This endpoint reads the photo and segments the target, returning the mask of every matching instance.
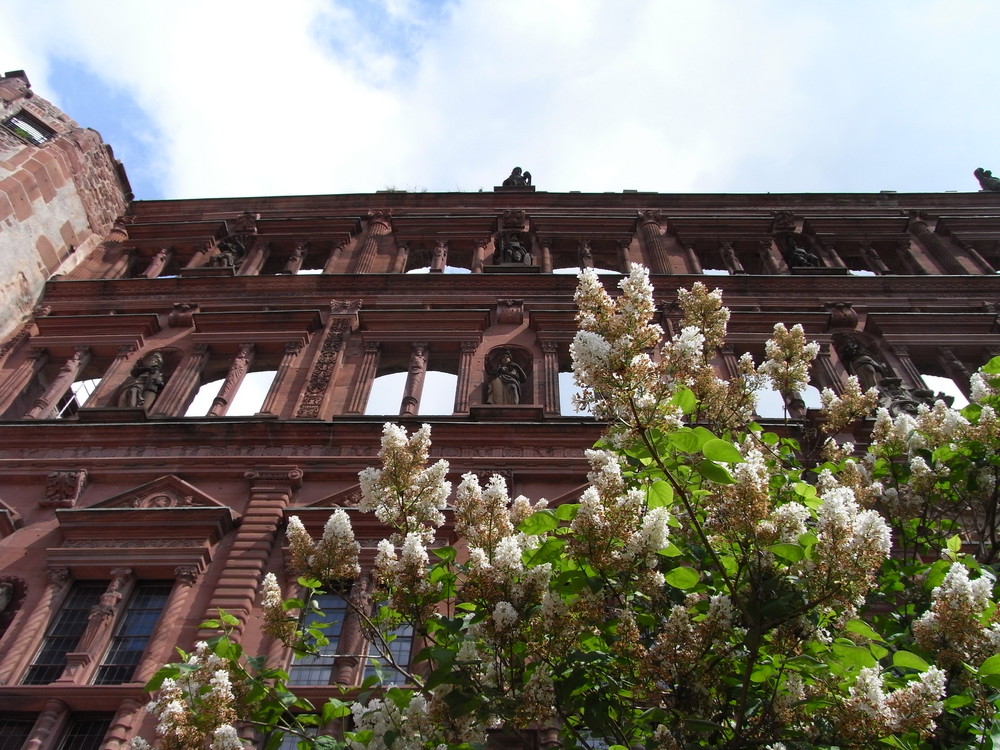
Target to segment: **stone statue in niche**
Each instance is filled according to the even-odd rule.
[[[502,182],[502,187],[507,188],[530,187],[532,178],[530,172],[524,171],[519,167],[514,167],[509,177]]]
[[[0,616],[4,613],[11,604],[14,594],[14,587],[12,583],[8,581],[0,582]]]
[[[889,373],[887,367],[875,359],[866,348],[854,339],[847,339],[841,347],[841,354],[849,371],[857,377],[863,391],[874,387],[878,387]]]
[[[498,350],[494,358],[494,365],[488,368],[487,397],[487,404],[504,405],[521,404],[521,386],[526,382],[527,378],[523,368],[513,361],[510,351],[506,348]]]
[[[806,267],[813,268],[821,266],[820,258],[814,254],[799,246],[792,239],[791,245],[791,249],[787,259],[790,267]]]
[[[981,187],[981,191],[988,192],[1000,192],[1000,179],[993,176],[991,171],[980,167],[975,170],[974,174],[978,181]]]
[[[239,266],[242,261],[243,250],[238,241],[232,238],[221,240],[218,246],[219,252],[210,258],[208,265],[211,267],[227,268],[225,267],[235,268]]]
[[[531,265],[531,256],[529,251],[522,242],[520,233],[514,232],[504,239],[500,263],[520,264]]]
[[[163,372],[165,363],[163,356],[159,351],[154,351],[141,360],[131,369],[129,377],[119,390],[117,401],[118,407],[137,408],[149,408],[165,385],[165,378]]]

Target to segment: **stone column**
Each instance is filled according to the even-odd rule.
[[[923,379],[922,374],[916,366],[910,356],[909,347],[904,345],[896,345],[892,347],[892,352],[897,359],[904,373],[910,381],[913,386],[920,389],[929,390]]]
[[[436,242],[432,257],[430,268],[430,273],[443,273],[447,267],[448,248],[448,241],[439,239]]]
[[[108,270],[105,278],[112,279],[123,278],[128,276],[129,269],[135,255],[135,248],[123,248],[115,261]]]
[[[49,357],[47,350],[40,348],[33,348],[28,353],[27,357],[17,368],[0,386],[0,415],[8,408],[17,396],[34,381],[38,374],[48,361]]]
[[[703,269],[697,254],[694,243],[690,242],[684,242],[682,245],[685,251],[688,268],[690,273],[699,274],[703,272]]]
[[[359,675],[357,673],[361,654],[366,648],[361,619],[357,610],[371,612],[371,593],[375,583],[370,576],[366,575],[355,581],[349,594],[351,605],[347,608],[341,630],[339,654],[334,661],[333,680],[337,685],[357,685]]]
[[[62,366],[57,375],[44,392],[36,401],[24,418],[29,419],[44,419],[50,417],[59,401],[76,380],[79,374],[89,362],[91,357],[91,350],[88,346],[75,347],[74,353]]]
[[[994,274],[998,271],[978,252],[975,247],[968,243],[962,241],[954,237],[953,238],[962,248],[972,260],[983,274]]]
[[[249,248],[243,261],[236,272],[237,276],[255,276],[259,274],[270,253],[270,244],[257,238],[253,243],[251,247]]]
[[[956,275],[967,275],[968,272],[955,256],[953,250],[945,245],[935,232],[930,229],[926,221],[918,218],[910,221],[906,231],[911,233],[922,247],[928,252],[947,274]]]
[[[23,745],[22,750],[51,750],[56,747],[56,742],[69,718],[69,706],[61,700],[56,698],[50,698],[45,703],[42,711],[39,715],[31,731],[29,740]]]
[[[332,249],[323,268],[323,274],[329,274],[334,273],[334,269],[339,263],[344,251],[349,243],[349,239],[338,242]]]
[[[194,252],[188,262],[184,267],[186,269],[201,267],[206,262],[208,254],[215,248],[215,243],[210,241],[205,243]]]
[[[293,249],[283,269],[283,273],[294,275],[298,273],[303,264],[308,247],[308,242],[304,240],[300,240],[295,242]]]
[[[388,235],[391,231],[391,211],[369,211],[369,223],[367,232],[357,251],[358,256],[354,273],[370,273],[373,269],[378,252],[381,237]]]
[[[168,247],[164,247],[153,257],[142,275],[147,278],[154,278],[158,277],[172,257],[172,250]]]
[[[221,573],[212,593],[212,597],[204,614],[205,618],[217,617],[220,608],[238,619],[238,623],[233,629],[237,639],[241,636],[269,559],[279,539],[278,528],[282,520],[283,510],[290,502],[295,490],[301,486],[303,474],[296,466],[264,466],[245,473],[250,483],[250,496],[240,525],[226,557],[217,561],[217,566]],[[216,634],[210,628],[199,631],[199,640]]]
[[[731,242],[723,241],[720,246],[720,252],[730,274],[745,274],[746,272],[737,255]]]
[[[144,683],[148,682],[166,659],[172,658],[173,647],[176,642],[179,627],[187,613],[187,607],[190,594],[199,576],[199,570],[196,566],[184,565],[175,568],[174,573],[177,580],[165,605],[155,629],[146,648],[144,657],[138,666],[131,681]]]
[[[409,243],[402,241],[398,241],[396,248],[396,253],[393,262],[392,269],[392,273],[402,274],[405,273],[409,255]]]
[[[107,588],[89,613],[87,626],[73,651],[66,654],[66,667],[61,677],[54,682],[58,684],[84,684],[88,681],[93,670],[91,666],[102,654],[107,647],[113,625],[123,600],[127,599],[135,582],[135,578],[130,568],[118,568],[111,571],[111,579]]]
[[[346,410],[347,414],[362,414],[365,409],[377,371],[380,354],[380,343],[370,341],[365,343],[363,360],[356,378],[354,388]]]
[[[638,226],[639,233],[649,259],[649,264],[653,274],[667,274],[672,272],[670,264],[668,251],[660,229],[660,217],[658,212],[648,210],[639,213]]]
[[[971,398],[971,384],[970,382],[971,374],[966,366],[958,357],[952,349],[948,347],[939,347],[938,351],[940,363],[949,377],[953,380],[958,387],[967,398]]]
[[[724,375],[727,380],[731,380],[737,377],[739,373],[738,361],[733,344],[724,344],[719,347],[719,353],[724,371]]]
[[[409,369],[399,412],[401,416],[414,416],[418,414],[420,399],[427,368],[427,342],[415,342],[412,347]]]
[[[274,414],[274,408],[279,396],[284,390],[285,382],[289,375],[293,363],[298,356],[302,349],[302,343],[298,341],[286,343],[283,356],[279,364],[277,371],[258,414]]]
[[[157,416],[180,416],[183,409],[199,386],[200,382],[200,374],[208,360],[210,349],[205,343],[194,346],[191,352],[177,368],[154,403],[151,414]]]
[[[472,273],[483,273],[483,268],[486,251],[486,247],[489,243],[489,238],[475,240],[474,247],[472,264],[470,269]]]
[[[899,256],[907,272],[914,275],[927,275],[929,270],[919,258],[915,257],[912,247],[912,242],[909,238],[898,241],[896,249]]]
[[[52,615],[53,606],[57,599],[61,599],[71,578],[68,568],[58,567],[51,567],[46,570],[48,583],[38,602],[30,612],[28,619],[19,626],[16,637],[10,645],[6,660],[0,661],[4,665],[0,675],[0,685],[9,685],[17,673],[26,666],[25,661],[30,660],[38,647],[38,641],[42,636]]]
[[[843,394],[844,390],[843,382],[837,373],[833,365],[831,356],[832,350],[830,341],[820,342],[820,347],[817,358],[814,361],[814,372],[816,372],[820,391],[824,387],[828,387],[838,395]]]
[[[619,268],[623,274],[628,275],[631,271],[630,249],[631,241],[619,241],[617,244],[617,248]]]
[[[357,315],[362,300],[345,301],[332,299],[330,313],[320,349],[312,363],[305,388],[295,416],[299,418],[324,418],[324,406],[327,400],[330,388],[341,365],[341,353],[346,339],[357,322]]]
[[[121,345],[117,350],[115,359],[107,369],[98,385],[83,406],[89,408],[100,406],[105,402],[124,381],[131,368],[130,358],[138,349],[136,343]],[[109,406],[117,405],[110,402]]]
[[[881,275],[889,274],[892,272],[885,263],[870,241],[864,240],[859,243],[860,250],[863,258],[873,271]]]
[[[138,700],[127,698],[121,702],[103,742],[100,750],[124,750],[128,747],[133,731],[136,717],[142,708],[142,704]]]
[[[776,256],[775,243],[771,240],[761,240],[759,250],[765,269],[769,274],[776,275],[788,272],[788,269],[783,259],[779,262],[780,253]]]
[[[552,273],[553,268],[552,255],[552,246],[553,242],[551,238],[539,239],[540,253],[540,267],[542,273]]]
[[[561,414],[559,385],[558,350],[558,341],[542,341],[541,346],[543,353],[544,406],[546,414],[557,416]]]
[[[458,414],[464,414],[469,412],[469,394],[471,386],[472,366],[474,355],[479,345],[479,341],[463,341],[461,345],[454,408],[454,412]]]
[[[225,379],[206,416],[224,416],[253,362],[255,351],[254,345],[249,343],[240,344],[239,350],[230,367]]]

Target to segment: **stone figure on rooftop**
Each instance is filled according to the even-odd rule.
[[[508,188],[513,187],[527,187],[531,186],[531,173],[527,171],[522,171],[521,167],[515,167],[508,178],[503,181],[502,187]]]
[[[1000,179],[993,176],[991,171],[980,167],[975,170],[974,174],[981,186],[981,191],[992,192],[1000,192]]]

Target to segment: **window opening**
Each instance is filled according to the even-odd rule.
[[[442,272],[446,274],[467,274],[471,273],[471,269],[447,265]],[[425,267],[416,268],[406,271],[407,274],[430,274],[430,266],[423,266]]]
[[[119,623],[107,653],[95,676],[94,683],[100,685],[119,684],[131,681],[135,670],[138,666],[172,590],[172,584],[165,582],[139,582]]]
[[[91,609],[96,605],[107,587],[106,582],[75,582],[62,606],[51,622],[45,636],[42,646],[25,676],[22,684],[29,685],[49,684],[61,676],[66,666],[66,655],[74,649],[87,628]]]
[[[582,269],[578,266],[567,266],[553,269],[552,274],[568,275],[575,275],[580,273]],[[599,275],[622,275],[620,271],[606,268],[595,267],[591,269]]]
[[[110,727],[112,717],[101,714],[72,714],[58,750],[100,750],[104,738]]]
[[[957,384],[953,379],[942,376],[928,375],[922,373],[921,376],[929,389],[935,393],[935,397],[938,393],[953,397],[954,401],[952,407],[959,410],[970,403],[962,392]]]
[[[427,370],[421,393],[418,415],[449,415],[454,413],[454,406],[457,387],[457,375],[451,373],[434,370]],[[365,412],[366,415],[395,415],[399,413],[407,378],[407,372],[398,372],[380,376],[374,379]]]
[[[560,372],[558,376],[559,384],[560,406],[560,415],[565,416],[592,416],[591,409],[577,410],[573,402],[573,397],[580,393],[580,388],[577,386],[572,372]]]
[[[27,112],[22,110],[2,121],[3,126],[23,139],[37,146],[42,145],[55,136],[55,132],[38,119]]]
[[[728,276],[730,274],[729,270],[725,269],[715,268],[702,268],[702,275],[714,275],[719,276],[724,275]]]
[[[27,740],[35,723],[35,717],[27,715],[9,715],[5,718],[0,718],[0,750],[19,750]]]
[[[75,416],[81,407],[94,392],[101,381],[100,377],[75,381],[59,401],[53,417],[59,419],[65,419]]]
[[[392,639],[387,642],[386,647],[393,661],[378,655],[378,648],[369,641],[368,648],[369,655],[365,657],[364,662],[363,680],[373,676],[377,677],[381,685],[399,685],[405,683],[405,676],[393,667],[393,662],[403,669],[408,669],[414,639],[412,626],[408,624],[403,624],[392,630],[388,635]]]
[[[334,664],[348,606],[345,595],[346,585],[343,590],[320,594],[315,597],[316,604],[326,617],[321,617],[316,611],[309,611],[305,614],[302,624],[304,630],[316,625],[325,624],[323,632],[329,643],[316,654],[294,655],[289,671],[289,683],[297,685],[327,685],[332,683]]]

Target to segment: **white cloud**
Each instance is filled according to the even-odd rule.
[[[688,191],[975,190],[972,168],[1000,165],[994,132],[997,115],[993,79],[1000,55],[990,33],[1000,25],[1000,6],[969,0],[818,4],[782,0],[737,4],[720,0],[532,1],[438,3],[418,0],[313,0],[141,3],[124,0],[48,0],[9,0],[0,11],[0,47],[9,53],[5,69],[25,67],[40,95],[56,98],[45,86],[53,60],[67,57],[131,94],[157,125],[165,196],[186,197],[374,191],[391,185],[434,190],[490,190],[517,164],[532,171],[538,189]]]

